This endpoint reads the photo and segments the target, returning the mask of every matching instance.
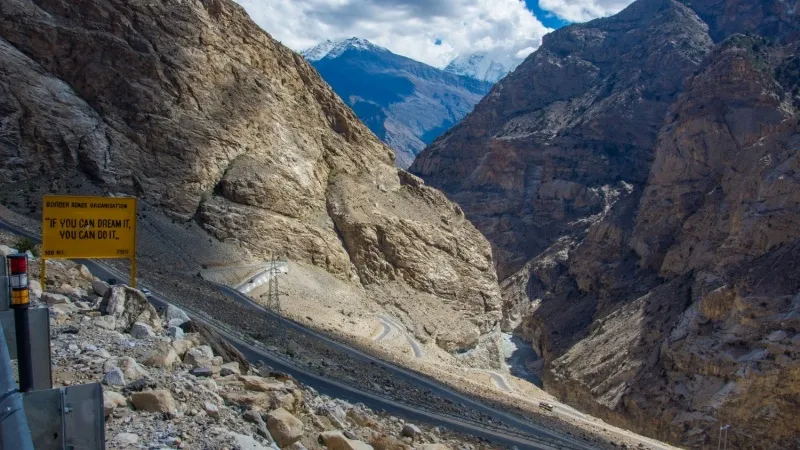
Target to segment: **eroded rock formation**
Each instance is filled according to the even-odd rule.
[[[257,27],[237,4],[226,0],[164,1],[99,1],[11,0],[0,3],[0,151],[3,157],[0,169],[8,190],[21,183],[45,182],[57,185],[59,179],[78,177],[107,192],[134,194],[180,221],[195,221],[217,239],[241,246],[260,259],[277,254],[325,268],[343,278],[367,285],[396,280],[447,302],[466,327],[486,331],[498,321],[500,297],[488,244],[457,208],[437,192],[394,167],[394,155],[345,106],[308,63]],[[472,346],[473,342],[460,341],[456,348]]]
[[[458,202],[492,243],[504,296],[504,326],[524,336],[546,358],[545,387],[586,410],[649,435],[696,447],[715,443],[719,425],[736,424],[731,440],[739,448],[797,447],[800,427],[793,412],[800,408],[798,385],[800,346],[800,215],[798,165],[800,150],[798,43],[798,2],[726,0],[704,1],[639,0],[616,16],[562,29],[547,36],[542,47],[491,92],[464,122],[424,151],[411,170]]]

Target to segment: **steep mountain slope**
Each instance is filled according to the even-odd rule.
[[[707,27],[691,10],[677,3],[648,1],[636,3],[616,16],[558,30],[544,37],[543,46],[498,85],[465,120],[423,152],[411,169],[431,184],[440,187],[462,206],[472,220],[494,245],[499,277],[506,278],[568,230],[582,231],[586,226],[577,219],[599,214],[621,188],[620,181],[639,183],[645,182],[654,143],[664,115],[686,76],[697,67],[712,44],[706,33]]]
[[[511,71],[515,67],[510,67],[492,59],[486,52],[477,52],[476,53],[461,55],[452,60],[444,69],[444,71],[473,78],[492,83],[496,83]]]
[[[525,336],[546,359],[545,388],[613,422],[690,446],[714,445],[719,425],[733,424],[730,440],[736,448],[790,448],[799,446],[800,426],[793,411],[800,409],[800,296],[800,239],[797,166],[800,149],[798,45],[798,1],[709,0],[705,1],[638,0],[616,16],[564,28],[545,37],[543,46],[497,86],[465,120],[423,152],[410,169],[454,198],[492,243],[504,296],[504,326]]]
[[[336,92],[354,111],[359,118],[381,139],[395,150],[397,166],[407,168],[424,147],[464,117],[491,88],[489,83],[445,72],[422,63],[392,53],[363,39],[353,38],[339,42],[326,42],[304,52],[304,56],[309,60]]]
[[[207,232],[208,243],[194,249],[200,255],[220,243],[246,257],[262,261],[274,253],[305,264],[318,266],[355,285],[379,288],[387,283],[408,287],[407,301],[423,298],[445,313],[425,315],[418,327],[448,350],[473,346],[479,332],[489,330],[499,319],[499,293],[488,244],[462,213],[439,192],[394,166],[394,155],[346,107],[307,62],[260,30],[239,6],[228,0],[150,1],[103,1],[11,0],[0,3],[0,150],[2,154],[3,194],[17,194],[22,186],[32,191],[133,193],[156,210],[142,210],[143,219],[160,211],[173,218],[172,232],[179,233],[197,224]],[[6,200],[11,207],[35,215],[35,203],[21,204]],[[160,269],[174,269],[165,258]],[[401,310],[404,299],[395,300]]]

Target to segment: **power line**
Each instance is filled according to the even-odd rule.
[[[267,308],[275,312],[278,318],[278,337],[280,342],[285,344],[285,330],[281,307],[278,279],[279,269],[273,253],[271,256],[269,271]]]

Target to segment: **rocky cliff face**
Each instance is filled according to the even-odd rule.
[[[0,3],[0,148],[4,190],[42,183],[56,187],[65,179],[80,192],[89,186],[109,192],[133,193],[178,221],[196,221],[212,236],[262,259],[274,253],[321,267],[355,283],[373,285],[395,280],[443,300],[467,328],[490,329],[499,317],[499,293],[487,243],[456,206],[414,177],[394,167],[394,154],[365,127],[301,57],[282,46],[255,25],[238,5],[226,0],[168,1],[164,2],[13,0]],[[468,347],[475,342],[456,341],[455,348]]]
[[[768,448],[797,446],[800,430],[792,412],[797,410],[800,343],[798,307],[800,241],[796,170],[800,139],[798,107],[797,2],[701,1],[689,3],[639,0],[615,17],[569,27],[550,34],[542,47],[497,87],[460,126],[425,150],[411,169],[455,199],[492,242],[504,293],[504,326],[525,336],[546,359],[545,387],[591,412],[651,435],[692,446],[715,445],[718,426],[730,423],[735,428],[729,438],[739,447]]]
[[[653,147],[664,114],[679,91],[684,78],[699,64],[711,45],[706,25],[687,7],[667,1],[638,2],[615,17],[564,28],[545,36],[543,46],[498,85],[460,125],[423,152],[410,170],[451,195],[493,244],[500,278],[510,275],[567,231],[583,231],[586,225],[581,219],[601,213],[624,183],[644,183]]]

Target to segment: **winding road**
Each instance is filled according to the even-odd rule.
[[[387,323],[379,318],[379,320],[383,328],[383,331],[381,332],[373,338],[373,341],[378,342],[382,341],[384,339],[391,333],[392,329],[392,327]]]
[[[375,357],[330,338],[289,319],[282,318],[284,325],[313,338],[355,359],[381,366],[397,377],[429,390],[440,397],[471,408],[475,411],[486,414],[519,431],[518,433],[426,410],[418,406],[404,404],[310,372],[296,363],[245,341],[232,330],[206,320],[188,310],[191,317],[213,328],[238,349],[253,363],[263,362],[276,369],[290,374],[303,383],[324,394],[354,402],[360,402],[374,409],[382,409],[393,414],[481,437],[497,444],[524,449],[591,449],[589,444],[555,432],[462,394],[435,380]],[[246,295],[228,286],[215,285],[224,295],[246,307],[277,319],[278,315],[258,304]],[[95,276],[106,279],[128,280],[128,276],[101,262],[90,260],[76,260],[75,262],[86,265]],[[623,432],[626,436],[654,448],[666,450],[672,448],[653,440],[622,430],[603,427],[615,433]],[[39,242],[40,236],[0,220],[0,228]],[[153,293],[149,300],[160,309],[171,304],[181,308],[179,303],[173,302],[160,295],[155,287],[147,286]],[[588,422],[592,418],[569,408],[557,404],[559,413]],[[416,355],[421,356],[420,344],[400,328],[410,343]],[[502,388],[508,386],[504,378],[495,373],[492,379]],[[393,325],[399,328],[392,320],[388,318],[383,334],[389,334]]]
[[[506,380],[502,375],[496,372],[487,370],[486,373],[488,373],[492,380],[498,388],[507,392],[512,391]]]
[[[409,333],[407,331],[403,325],[397,323],[394,319],[389,316],[384,314],[377,315],[377,317],[384,327],[388,327],[395,330],[400,334],[405,337],[411,348],[416,358],[420,358],[424,356],[421,344]],[[376,340],[379,341],[387,336],[384,336]]]
[[[407,380],[455,403],[471,407],[474,411],[486,414],[519,431],[518,433],[426,410],[418,406],[404,404],[310,372],[294,362],[245,341],[233,331],[204,319],[191,311],[187,311],[191,317],[211,327],[238,349],[253,363],[263,362],[276,369],[290,374],[301,382],[324,394],[354,402],[360,402],[372,408],[435,425],[443,426],[475,436],[481,437],[501,445],[529,449],[592,449],[590,445],[551,431],[462,394],[438,382],[360,351],[332,339],[287,318],[282,318],[284,325],[312,337],[337,350],[355,359],[382,366],[399,378]],[[106,264],[92,260],[75,260],[75,262],[87,266],[94,275],[102,279],[115,278],[120,281],[129,281],[129,277]],[[228,286],[217,285],[218,289],[228,297],[244,306],[277,319],[277,315],[253,301],[250,297]],[[152,294],[149,299],[156,307],[161,308],[171,305],[181,308],[180,304],[169,300],[158,293],[157,286],[142,286],[151,290]],[[40,236],[0,220],[0,228],[29,238],[40,243]]]

